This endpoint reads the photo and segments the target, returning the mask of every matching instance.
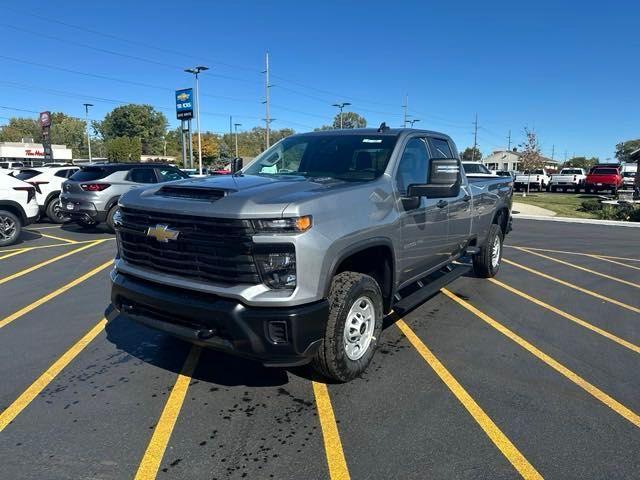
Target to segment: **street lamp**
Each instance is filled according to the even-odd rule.
[[[195,75],[196,104],[196,124],[198,131],[198,145],[199,167],[199,173],[201,176],[203,172],[202,165],[202,159],[201,138],[200,125],[199,92],[199,73],[200,73],[209,69],[209,67],[200,65],[192,68],[185,69],[184,71]]]
[[[89,163],[92,163],[91,143],[90,141],[89,126],[88,111],[90,106],[91,107],[95,105],[88,103],[84,103],[85,111],[86,137],[87,135],[88,149]]]
[[[241,123],[234,123],[235,133],[235,157],[237,158],[239,157],[238,150],[238,127],[242,125]]]
[[[411,128],[413,128],[414,124],[415,123],[420,121],[420,119],[408,119],[407,122],[410,123]]]
[[[343,127],[343,110],[345,106],[349,106],[352,104],[348,102],[341,102],[343,103],[338,103],[331,105],[335,107],[336,107],[340,110],[339,114],[340,122],[340,129],[344,128]]]

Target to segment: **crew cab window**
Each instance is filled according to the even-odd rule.
[[[430,138],[431,145],[433,154],[433,158],[454,158],[449,144],[446,140],[437,138]]]
[[[408,186],[412,184],[423,184],[427,182],[427,176],[429,157],[425,140],[421,138],[412,138],[407,144],[401,158],[396,175],[396,182],[398,190],[401,195],[406,195]]]
[[[156,183],[157,179],[153,168],[133,168],[130,172],[127,178],[130,181],[137,183],[143,183],[147,184]]]
[[[55,176],[63,178],[67,178],[77,171],[77,169],[63,169],[65,170],[60,170],[54,174]]]
[[[157,171],[160,182],[165,182],[179,180],[188,178],[190,176],[176,169],[170,168],[158,168]]]

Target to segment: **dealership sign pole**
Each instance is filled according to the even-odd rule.
[[[50,138],[51,114],[48,110],[39,114],[39,124],[42,130],[43,140],[44,159],[44,163],[49,163],[53,161],[53,157]]]
[[[183,165],[186,165],[186,149],[184,148],[185,142],[185,133],[188,132],[190,168],[193,168],[193,157],[191,131],[191,120],[193,117],[193,88],[184,89],[176,90],[175,94],[176,106],[176,118],[181,121],[181,127],[182,143],[183,147],[182,151],[183,159]],[[187,129],[185,129],[185,124],[187,125]]]

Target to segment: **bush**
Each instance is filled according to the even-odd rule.
[[[632,221],[636,222],[640,221],[640,206],[632,204],[626,203],[615,205],[607,204],[603,204],[596,200],[585,200],[581,204],[580,211],[593,213],[598,219],[609,220],[628,221]]]

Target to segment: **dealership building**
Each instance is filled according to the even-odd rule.
[[[28,166],[41,166],[44,162],[44,149],[43,145],[39,143],[19,142],[0,142],[0,161],[6,161],[21,162]],[[72,162],[72,150],[65,145],[54,145],[51,145],[53,162]]]

